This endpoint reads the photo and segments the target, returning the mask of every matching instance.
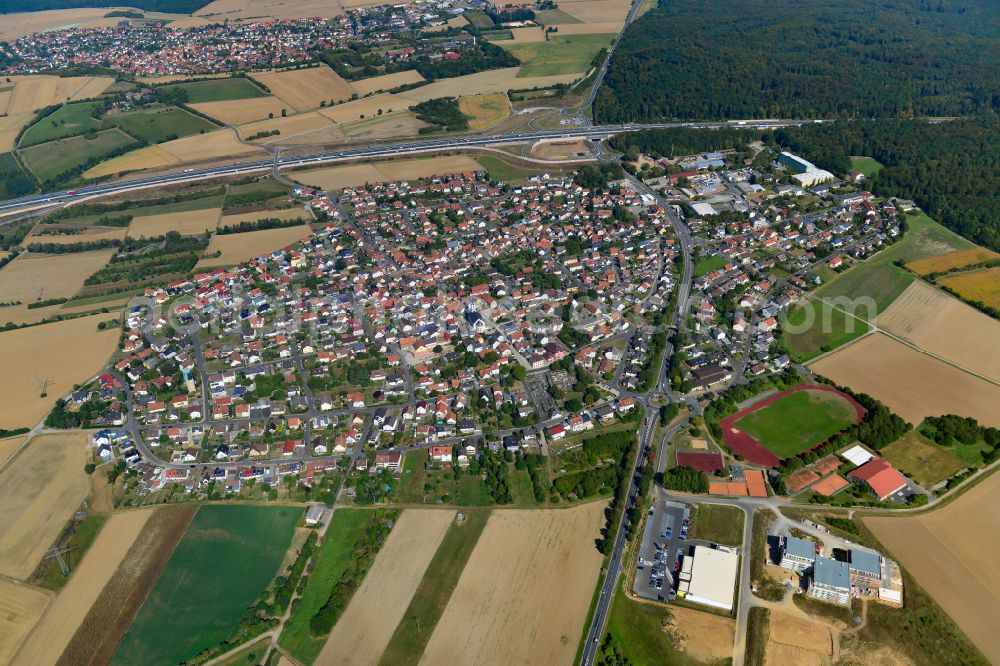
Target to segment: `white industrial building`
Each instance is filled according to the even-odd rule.
[[[835,177],[830,171],[819,169],[791,175],[792,179],[799,183],[803,187],[811,187],[821,183],[834,181]]]
[[[684,558],[678,588],[678,596],[690,601],[730,611],[733,607],[735,589],[739,565],[739,555],[735,552],[714,549],[702,546],[695,546],[693,556]]]

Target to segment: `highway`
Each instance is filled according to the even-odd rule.
[[[609,125],[593,127],[569,127],[556,130],[539,130],[479,136],[460,136],[334,150],[302,156],[270,158],[257,161],[200,169],[187,169],[174,173],[125,179],[117,181],[90,185],[64,191],[32,195],[0,202],[0,216],[24,213],[30,210],[68,204],[109,195],[174,184],[249,173],[270,171],[312,165],[342,162],[367,158],[394,157],[422,153],[496,146],[563,138],[581,138],[601,140],[618,133],[671,128],[710,129],[724,127],[741,127],[749,129],[766,129],[807,124],[813,120],[748,120],[746,121]]]

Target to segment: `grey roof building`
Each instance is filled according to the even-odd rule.
[[[817,557],[813,567],[812,582],[807,593],[812,597],[844,605],[849,604],[851,588],[849,566],[847,562],[843,562],[823,557]]]
[[[784,538],[784,545],[780,566],[798,571],[802,571],[813,565],[816,559],[816,550],[815,543],[792,536]]]
[[[851,580],[852,584],[875,582],[881,581],[881,556],[877,553],[862,550],[852,549],[849,552],[850,567],[849,565]]]

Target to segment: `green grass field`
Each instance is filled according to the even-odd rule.
[[[108,117],[109,121],[133,136],[153,144],[217,129],[217,126],[200,117],[175,107],[135,111]]]
[[[520,506],[533,506],[538,504],[534,494],[534,489],[529,472],[526,470],[519,470],[513,469],[510,474],[513,504]]]
[[[95,137],[90,139],[80,136],[43,143],[20,151],[22,157],[35,175],[43,182],[54,178],[69,170],[86,163],[92,159],[104,156],[115,150],[136,143],[131,137],[116,128],[97,133]]]
[[[853,423],[855,416],[854,407],[844,398],[831,392],[811,391],[798,391],[745,416],[733,425],[754,438],[764,447],[783,459],[796,455],[811,448]]]
[[[689,539],[702,539],[723,545],[732,546],[742,545],[743,539],[744,515],[743,511],[734,506],[702,504],[695,509],[691,517]]]
[[[483,12],[478,10],[465,12],[464,16],[469,23],[481,29],[491,29],[494,25],[493,20]]]
[[[863,309],[855,312],[856,317],[851,317],[838,307],[819,301],[809,301],[802,305],[795,306],[788,311],[782,324],[782,338],[791,359],[800,363],[808,361],[822,353],[835,349],[867,333],[871,328],[864,319],[868,315]],[[813,322],[811,326],[805,327],[809,321]]]
[[[580,35],[572,35],[560,36],[556,33],[551,35],[547,41],[508,44],[504,43],[498,44],[518,58],[523,63],[517,78],[580,73],[585,73],[589,70],[591,61],[601,48],[608,47],[615,36],[610,34]]]
[[[499,158],[491,156],[479,156],[476,159],[487,172],[490,179],[507,183],[518,181],[525,181],[529,176],[536,175],[538,172],[528,169],[514,166]]]
[[[967,465],[948,447],[943,447],[928,439],[915,430],[911,430],[898,440],[881,449],[880,454],[905,474],[928,488],[964,469]]]
[[[311,637],[309,627],[309,621],[326,602],[333,587],[340,579],[353,557],[353,547],[357,540],[364,535],[371,514],[368,510],[339,508],[333,514],[328,530],[318,553],[314,558],[315,564],[309,574],[308,581],[302,596],[294,606],[293,612],[283,631],[279,642],[281,646],[303,663],[312,663],[321,651],[326,639]]]
[[[273,579],[289,547],[296,524],[302,514],[302,508],[285,507],[208,505],[200,508],[125,636],[113,660],[114,664],[175,664],[185,662],[207,648],[214,647],[229,637],[248,608],[257,600]]]
[[[715,255],[711,255],[700,258],[695,264],[694,269],[694,277],[700,277],[716,270],[720,269],[728,263],[725,258]]]
[[[489,509],[475,510],[465,512],[466,519],[463,524],[452,523],[439,546],[379,662],[381,666],[413,665],[417,664],[457,584],[467,562],[481,535],[490,514]],[[414,618],[420,618],[419,629]]]
[[[535,12],[536,18],[536,22],[545,26],[554,25],[573,24],[582,23],[582,21],[559,9],[541,10]]]
[[[263,97],[268,96],[265,92],[245,78],[233,78],[229,79],[215,79],[206,81],[168,85],[163,87],[164,90],[170,90],[181,89],[186,91],[188,95],[188,103],[194,104],[206,102],[227,101]]]
[[[92,101],[65,105],[29,127],[22,136],[19,145],[24,148],[44,143],[56,139],[79,135],[92,131],[98,131],[101,127],[101,121],[93,118],[91,114],[97,103]]]
[[[627,663],[637,666],[659,666],[663,664],[669,664],[673,666],[693,666],[700,663],[678,649],[667,632],[663,628],[664,623],[671,615],[665,606],[630,601],[618,585],[608,620],[607,632],[611,637],[612,642],[628,661],[619,663]]]
[[[873,158],[862,156],[851,156],[850,160],[852,169],[855,169],[860,172],[866,177],[870,177],[882,169],[883,165]]]
[[[907,216],[909,229],[901,240],[843,273],[835,274],[813,293],[824,300],[832,299],[833,309],[853,311],[857,316],[871,319],[887,309],[915,278],[913,274],[893,264],[898,260],[905,262],[973,247],[972,243],[943,227],[922,213],[915,216]],[[814,324],[809,330],[797,332],[793,335],[783,331],[782,336],[792,358],[800,363],[827,351],[832,350],[862,335],[867,330],[857,321],[853,334],[847,330],[847,317],[841,312],[830,312],[830,306],[809,305],[792,309],[788,314],[788,322],[798,324],[805,320],[807,307],[814,316]],[[830,327],[824,331],[822,324],[824,314],[829,314]]]

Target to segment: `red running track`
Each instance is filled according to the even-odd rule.
[[[781,463],[781,459],[764,447],[755,439],[749,435],[735,428],[735,423],[745,416],[761,409],[792,393],[804,390],[833,392],[841,396],[850,402],[856,411],[855,425],[861,421],[865,412],[864,408],[852,397],[830,386],[822,384],[801,384],[794,387],[770,396],[751,406],[721,420],[720,425],[723,432],[723,439],[726,445],[736,454],[742,455],[746,461],[768,467],[778,467]],[[825,443],[824,441],[811,448],[817,448]]]

